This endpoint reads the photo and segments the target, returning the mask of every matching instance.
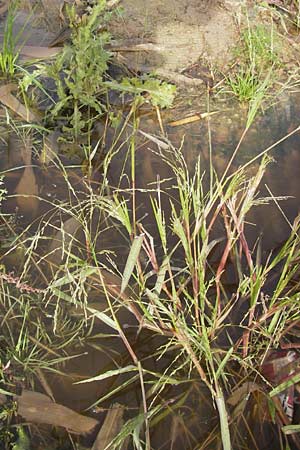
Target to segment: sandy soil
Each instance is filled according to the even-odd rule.
[[[234,16],[226,3],[213,0],[123,0],[121,4],[125,12],[111,25],[112,35],[122,39],[136,39],[152,43],[156,46],[155,51],[142,54],[126,54],[127,58],[139,64],[146,65],[155,68],[159,67],[174,71],[181,71],[201,58],[217,67],[222,68],[229,60],[230,50],[236,41],[237,37],[237,29]]]

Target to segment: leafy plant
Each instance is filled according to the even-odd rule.
[[[73,133],[76,139],[83,130],[90,130],[95,119],[107,112],[108,108],[106,101],[106,95],[109,90],[116,90],[121,93],[131,93],[142,101],[149,101],[155,106],[167,107],[171,105],[175,94],[175,86],[160,81],[152,77],[148,77],[143,80],[138,78],[124,78],[121,82],[107,80],[106,74],[111,56],[110,52],[105,49],[110,40],[110,34],[105,31],[97,32],[99,26],[106,22],[110,16],[105,12],[106,0],[99,0],[92,9],[90,15],[83,21],[78,21],[74,5],[67,9],[69,17],[71,30],[71,44],[65,46],[63,51],[57,58],[54,64],[47,69],[47,74],[55,80],[59,100],[51,110],[51,114],[56,118],[61,114],[68,116],[70,128],[64,127]]]
[[[165,107],[167,108],[171,106],[173,102],[176,90],[176,87],[166,82],[161,82],[160,80],[153,78],[150,75],[148,78],[142,79],[134,77],[130,78],[125,78],[119,83],[115,81],[105,83],[108,89],[116,90],[122,93],[131,93],[140,98],[142,102],[149,100],[148,101],[155,106]]]
[[[109,52],[103,48],[110,41],[110,35],[106,32],[97,33],[97,29],[105,10],[106,4],[106,0],[100,0],[93,8],[85,23],[78,21],[74,4],[67,8],[72,35],[71,36],[71,45],[66,45],[62,53],[57,57],[56,61],[48,70],[48,74],[55,79],[59,100],[52,110],[52,114],[55,118],[63,111],[70,110],[69,120],[76,138],[86,125],[87,121],[83,117],[83,108],[91,108],[101,115],[105,110],[105,105],[99,100],[99,96],[105,93],[106,89],[103,84],[103,77],[108,67],[108,62],[111,56]]]

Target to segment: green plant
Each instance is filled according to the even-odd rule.
[[[254,379],[263,386],[267,383],[262,376],[258,379],[260,366],[269,348],[276,348],[287,329],[299,315],[297,304],[298,290],[291,284],[299,265],[299,225],[296,221],[290,237],[279,253],[268,259],[264,264],[253,256],[248,246],[244,230],[247,214],[252,207],[265,203],[266,199],[257,197],[257,190],[270,159],[264,157],[252,176],[243,167],[232,175],[218,179],[212,170],[211,191],[206,193],[199,161],[193,175],[189,173],[181,153],[169,144],[169,150],[160,154],[173,171],[175,189],[170,204],[172,213],[169,220],[161,205],[161,197],[165,194],[159,185],[157,196],[152,198],[153,215],[158,231],[151,236],[142,220],[137,221],[135,190],[135,142],[133,138],[130,145],[132,195],[126,199],[126,193],[117,189],[113,195],[105,195],[105,182],[97,196],[90,191],[86,201],[79,200],[76,216],[80,220],[88,246],[89,260],[75,256],[78,243],[75,239],[65,250],[67,259],[48,289],[62,302],[83,308],[82,314],[101,322],[122,340],[131,360],[126,364],[105,370],[84,382],[97,382],[124,374],[130,377],[121,385],[117,385],[95,402],[95,406],[107,400],[130,385],[139,381],[141,393],[141,413],[128,421],[110,448],[116,448],[130,434],[136,448],[144,445],[150,449],[151,429],[175,411],[176,407],[163,415],[160,400],[168,398],[169,385],[191,384],[198,378],[209,390],[218,411],[223,448],[238,447],[240,441],[235,432],[240,416],[233,421],[230,434],[226,399],[240,382]],[[111,221],[118,221],[122,232],[127,232],[131,245],[126,264],[122,267],[119,253],[115,261],[112,251],[107,261],[113,261],[110,266],[97,254],[95,239],[91,239],[87,219],[98,208],[107,227]],[[141,329],[165,339],[154,355],[140,358],[125,333],[118,315],[126,307],[135,317]],[[80,294],[87,292],[85,287],[90,277],[102,286],[104,307],[99,310],[80,299]],[[238,279],[233,291],[229,291],[222,279],[229,269],[229,259],[234,261]],[[167,355],[170,361],[161,372],[148,371],[146,367],[147,359],[151,356],[161,359]],[[276,267],[280,267],[281,275],[271,298],[265,303],[265,291]],[[221,216],[223,222],[224,242],[214,238],[214,229]],[[112,287],[106,275],[113,272],[122,276],[117,287]],[[210,260],[211,254],[220,244],[218,264],[213,268]],[[143,247],[150,265],[143,267],[140,258]],[[106,163],[110,165],[110,158],[118,156],[114,153],[106,156]],[[180,256],[181,263],[174,265],[175,254]],[[133,290],[128,290],[132,282],[138,287]],[[243,304],[243,316],[238,315]],[[142,423],[146,427],[143,434]]]
[[[77,138],[81,132],[91,130],[94,121],[110,109],[106,97],[109,90],[114,89],[121,93],[127,92],[133,94],[139,98],[139,102],[149,100],[154,106],[168,107],[172,102],[175,94],[175,87],[150,77],[144,80],[135,78],[130,79],[125,78],[121,81],[109,81],[106,73],[112,54],[104,48],[110,42],[110,35],[107,31],[98,32],[99,26],[104,24],[110,16],[106,11],[106,0],[99,0],[93,7],[90,14],[85,21],[79,21],[74,6],[67,8],[71,30],[71,44],[65,46],[63,51],[57,58],[54,64],[46,69],[48,75],[55,80],[59,99],[55,106],[51,110],[52,116],[56,118],[61,114],[68,116],[68,124],[64,129],[70,131]],[[141,94],[149,94],[147,99]]]
[[[107,64],[111,56],[109,52],[103,48],[110,40],[110,35],[106,32],[97,33],[99,23],[103,18],[106,4],[106,0],[100,0],[93,8],[91,13],[86,22],[77,23],[77,17],[74,5],[67,7],[72,35],[72,41],[70,45],[66,45],[63,51],[57,58],[54,64],[49,68],[48,74],[55,79],[59,100],[52,110],[53,117],[57,117],[62,111],[70,110],[70,114],[69,121],[74,131],[75,137],[78,137],[79,133],[87,124],[87,120],[83,118],[83,108],[92,108],[99,115],[103,114],[105,110],[105,106],[103,101],[99,100],[99,96],[107,91],[103,87],[103,76],[109,66]]]
[[[269,92],[274,83],[275,75],[280,66],[280,55],[278,39],[274,30],[273,23],[270,29],[261,25],[253,26],[248,22],[248,26],[241,36],[241,43],[237,49],[236,53],[240,61],[236,68],[225,78],[230,91],[242,102],[246,102],[250,103],[259,101],[260,107],[268,97]]]
[[[4,30],[4,34],[1,52],[0,53],[0,70],[3,76],[11,77],[15,74],[16,68],[16,63],[19,56],[19,52],[17,49],[17,41],[18,43],[20,32],[16,37],[13,28],[15,20],[15,17],[18,6],[19,0],[14,0],[10,2]]]
[[[122,132],[135,114],[134,104],[127,121],[118,132],[103,162],[103,181],[96,191],[87,183],[76,189],[58,157],[54,162],[65,180],[65,191],[70,193],[70,198],[52,203],[50,214],[46,214],[32,234],[28,229],[16,236],[9,251],[24,246],[26,258],[18,277],[3,272],[1,276],[0,317],[2,325],[1,358],[5,366],[9,361],[15,377],[23,375],[33,383],[40,370],[58,373],[63,371],[70,349],[94,348],[99,354],[99,365],[108,353],[112,358],[90,378],[76,382],[111,383],[101,397],[95,398],[93,407],[118,399],[132,386],[136,388],[137,402],[121,431],[109,447],[117,449],[130,436],[132,448],[151,448],[152,432],[167,421],[182,415],[188,435],[191,407],[186,406],[191,391],[196,384],[198,403],[201,395],[210,408],[216,407],[219,419],[213,418],[207,441],[203,439],[200,444],[206,449],[220,435],[225,449],[241,447],[241,438],[238,431],[240,423],[248,420],[246,400],[237,412],[226,399],[233,396],[237,386],[253,383],[268,397],[270,386],[261,373],[261,364],[269,348],[277,348],[282,337],[287,338],[294,322],[298,320],[298,286],[293,283],[299,267],[299,223],[295,222],[290,237],[280,250],[263,262],[248,245],[245,230],[249,210],[269,200],[258,197],[258,188],[270,159],[264,158],[250,170],[245,170],[267,153],[269,148],[229,176],[227,169],[220,180],[211,166],[208,192],[199,160],[191,175],[181,152],[168,143],[160,150],[159,157],[172,171],[172,196],[163,187],[163,181],[150,191],[154,227],[149,228],[149,217],[139,213],[136,180],[136,152],[139,120],[134,119],[132,136],[122,142]],[[114,158],[120,159],[119,149],[125,147],[130,164],[129,189],[109,186],[107,175]],[[237,278],[234,288],[227,286],[225,279],[233,265]],[[193,412],[199,424],[192,445],[199,445],[198,434],[203,417]],[[117,249],[105,244],[106,233],[119,243]],[[135,320],[128,328],[123,318],[124,310]],[[34,279],[38,287],[41,281],[46,288],[37,290],[29,283]],[[86,149],[88,158],[93,159],[95,149]],[[222,223],[221,239],[216,237],[216,231]],[[151,358],[159,363],[154,368],[148,365]],[[275,288],[270,295],[268,288],[270,280]],[[273,278],[277,268],[280,272],[275,284]],[[112,349],[112,341],[119,342],[118,348]],[[37,253],[44,247],[43,257]],[[172,435],[169,442],[178,438]],[[42,262],[47,263],[44,272]],[[156,346],[150,346],[152,338]],[[97,300],[91,303],[92,295]],[[207,392],[212,396],[209,402]]]
[[[299,0],[293,0],[291,3],[292,16],[292,20],[296,27],[299,28],[300,28],[300,4]]]
[[[250,61],[260,70],[265,68],[267,69],[271,66],[278,66],[280,63],[279,52],[280,54],[279,38],[276,33],[272,22],[270,27],[259,25],[252,26],[248,21],[248,26],[241,36],[242,42],[240,50],[241,57]]]
[[[231,75],[229,75],[227,79],[227,83],[231,90],[234,95],[242,102],[248,102],[254,98],[259,87],[260,83],[258,78],[254,71],[245,68],[238,70],[238,73]]]

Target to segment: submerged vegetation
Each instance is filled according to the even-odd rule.
[[[161,109],[172,105],[176,87],[149,74],[131,76],[123,71],[114,78],[110,35],[103,27],[111,15],[111,2],[98,0],[80,17],[74,5],[66,7],[71,32],[70,39],[52,61],[33,63],[25,68],[20,67],[19,85],[28,110],[4,85],[1,99],[6,108],[5,125],[15,153],[20,147],[21,167],[16,187],[7,193],[2,188],[0,300],[1,339],[0,344],[0,395],[1,445],[6,449],[70,448],[77,449],[158,449],[265,448],[278,442],[277,449],[300,448],[294,411],[297,384],[299,380],[299,266],[300,262],[299,217],[290,226],[290,236],[267,256],[258,237],[252,249],[248,239],[248,218],[252,210],[283,199],[259,193],[276,142],[236,169],[232,163],[273,80],[272,72],[281,66],[275,33],[259,26],[247,29],[242,36],[240,67],[227,82],[237,97],[250,102],[247,122],[242,137],[222,173],[214,166],[210,141],[209,166],[204,170],[202,157],[197,157],[189,168],[182,149],[172,144],[165,131]],[[19,54],[11,40],[15,9],[8,12],[2,55],[14,55],[11,59],[3,56],[2,74],[12,76]],[[142,115],[155,112],[161,132],[159,137],[142,130]],[[36,113],[41,95],[52,100],[44,115]],[[71,142],[78,147],[75,157],[62,146]],[[140,151],[148,174],[144,184],[141,168]],[[149,160],[149,153],[159,162],[162,176]],[[121,104],[113,105],[108,98],[113,90]],[[40,172],[47,182],[41,190],[36,175]],[[16,165],[3,172],[8,180]],[[298,126],[278,142],[300,131]],[[11,110],[22,117],[23,123],[12,117]],[[55,85],[54,94],[48,88],[49,79]]]

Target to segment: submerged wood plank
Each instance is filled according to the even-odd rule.
[[[117,435],[118,435],[122,428],[124,421],[123,422],[124,409],[124,405],[114,404],[110,409],[107,414],[103,424],[99,432],[91,450],[105,450],[109,449],[112,442]]]
[[[17,402],[18,406],[17,413],[20,416],[28,422],[35,423],[45,424],[62,427],[75,434],[85,434],[91,432],[99,423],[96,419],[82,415],[62,405],[53,402],[48,396],[41,393],[27,390],[24,390],[20,396],[14,394],[13,399]],[[6,397],[1,394],[0,401],[2,404],[6,402]]]

